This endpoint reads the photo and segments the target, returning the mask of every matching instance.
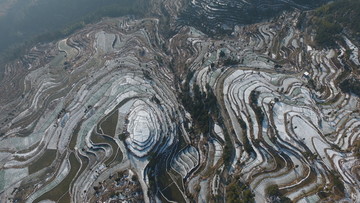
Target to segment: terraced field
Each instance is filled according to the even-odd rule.
[[[345,201],[360,202],[359,166],[360,114],[360,99],[356,94],[343,92],[338,86],[344,79],[357,77],[359,63],[358,42],[343,33],[334,48],[319,48],[315,46],[313,34],[305,29],[299,29],[298,22],[304,17],[302,11],[284,12],[270,21],[244,26],[237,25],[231,35],[225,35],[220,39],[212,38],[192,26],[174,24],[174,34],[169,38],[160,31],[161,23],[158,18],[137,19],[133,17],[105,19],[95,24],[89,25],[65,39],[33,47],[26,56],[7,65],[4,79],[0,85],[0,107],[0,202],[108,202],[115,201],[150,202],[231,202],[236,197],[248,202],[277,202],[282,198],[296,202]],[[167,12],[180,14],[182,3],[164,0],[161,4]],[[227,6],[240,7],[246,3],[239,2]],[[220,2],[213,2],[210,6],[225,6]],[[195,6],[203,1],[193,1]]]
[[[262,21],[278,15],[280,13],[285,10],[296,9],[301,9],[301,10],[314,8],[329,1],[325,0],[317,1],[303,1],[281,0],[242,0],[238,1],[230,0],[192,0],[187,9],[182,14],[180,17],[180,21],[186,24],[193,26],[209,34],[216,35],[223,32],[231,32],[231,31],[235,25],[241,25],[254,23]]]

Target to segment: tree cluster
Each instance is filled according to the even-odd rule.
[[[217,106],[217,99],[209,85],[206,87],[207,93],[202,92],[196,83],[193,87],[193,95],[190,94],[189,80],[187,80],[183,87],[183,90],[180,96],[183,104],[185,108],[191,115],[193,119],[195,126],[195,130],[206,135],[210,132],[210,124],[212,120],[212,117],[217,117],[219,114]]]
[[[350,79],[346,79],[342,82],[341,82],[339,86],[342,91],[346,93],[352,93],[360,97],[360,80],[353,78],[348,78]]]
[[[271,185],[266,188],[266,195],[268,196],[272,203],[289,203],[293,202],[287,197],[283,195],[279,189],[278,185],[274,184],[275,185]]]
[[[255,203],[254,196],[255,196],[250,189],[251,188],[247,185],[243,183],[238,180],[236,180],[227,186],[226,193],[226,202],[229,203]]]
[[[360,1],[356,0],[338,0],[318,8],[315,12],[315,17],[313,21],[315,25],[316,30],[317,34],[315,38],[316,42],[321,46],[332,46],[337,38],[338,34],[340,34],[344,28],[353,33],[356,37],[360,38]]]

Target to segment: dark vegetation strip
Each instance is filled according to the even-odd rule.
[[[47,149],[41,157],[30,165],[29,164],[28,170],[29,168],[29,174],[32,174],[46,167],[50,166],[53,161],[55,160],[56,156],[57,150],[49,149]]]
[[[164,196],[168,199],[172,201],[181,202],[185,202],[185,201],[181,193],[175,183],[171,178],[168,172],[164,168],[161,172],[162,175],[158,178],[155,180],[157,180],[157,184]]]
[[[77,124],[74,131],[73,131],[69,146],[69,149],[74,150],[74,149],[76,145],[78,134],[80,130],[82,123],[83,122],[81,122]]]
[[[64,202],[63,203],[71,202],[71,198],[70,194],[73,187],[74,187],[74,183],[78,178],[80,176],[78,176],[74,178],[70,186],[71,186],[67,192],[60,198],[58,202],[60,203]],[[84,170],[85,170],[89,163],[89,158],[81,155],[80,153],[79,155],[81,162],[81,169],[80,169],[78,174],[82,174]]]
[[[115,135],[116,128],[118,120],[118,110],[116,109],[110,116],[106,117],[106,118],[102,123],[101,121],[101,125],[100,125],[103,132],[103,133],[112,137],[116,136]]]
[[[51,190],[47,192],[38,198],[35,202],[39,202],[42,200],[51,199],[49,200],[57,201],[65,194],[66,196],[66,191],[67,193],[70,187],[70,184],[75,177],[76,174],[80,168],[80,164],[76,157],[74,153],[72,153],[69,155],[69,159],[71,167],[69,174],[56,186]]]
[[[93,141],[95,145],[106,144],[106,146],[110,146],[112,149],[112,153],[110,157],[105,160],[104,164],[108,167],[115,159],[117,157],[121,159],[120,161],[121,163],[122,157],[122,153],[117,144],[111,137],[105,135],[101,135],[95,132],[93,132],[91,136],[91,140]],[[118,156],[118,153],[121,153],[121,155]]]

